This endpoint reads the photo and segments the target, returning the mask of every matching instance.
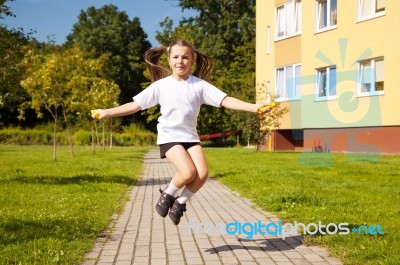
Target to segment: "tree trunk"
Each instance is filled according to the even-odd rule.
[[[105,126],[103,122],[102,127],[102,138],[103,152],[105,149]]]
[[[69,127],[67,121],[66,115],[63,107],[63,112],[64,120],[66,127],[67,132],[67,136],[70,148],[71,156],[74,157],[75,157],[74,152],[71,136],[69,129]]]
[[[100,144],[98,132],[97,124],[95,121],[95,133],[97,145],[100,147]]]
[[[92,138],[91,136],[92,140],[92,149],[94,155],[95,153],[95,141],[94,130],[93,126],[91,126],[91,130]],[[95,121],[92,122],[96,125]]]
[[[57,147],[56,143],[57,139],[56,138],[57,128],[56,130],[57,122],[57,117],[54,117],[53,135],[53,160],[55,161],[57,157],[56,150],[56,145]]]
[[[111,149],[113,144],[113,140],[112,136],[113,132],[112,128],[110,126],[110,143],[109,148]],[[110,119],[111,125],[112,123],[112,119]]]

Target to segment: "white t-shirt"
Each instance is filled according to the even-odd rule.
[[[158,119],[157,129],[158,133],[157,144],[162,144],[172,142],[200,142],[196,129],[197,123],[197,119],[202,103],[216,107],[220,107],[222,100],[228,95],[209,83],[201,79],[191,75],[186,81],[177,81],[171,76],[159,80],[153,83],[147,88],[134,97],[133,100],[138,103],[143,111],[160,103],[161,109],[161,115]]]

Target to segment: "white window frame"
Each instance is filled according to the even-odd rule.
[[[315,26],[316,32],[321,32],[332,29],[337,28],[337,14],[338,10],[337,3],[338,0],[315,0]],[[324,16],[324,19],[326,19],[326,25],[321,26],[321,16]],[[332,4],[336,2],[336,8],[334,11],[332,8]],[[323,6],[323,3],[325,3],[325,6]]]
[[[379,57],[377,58],[360,61],[358,63],[358,71],[357,78],[358,76],[357,89],[357,96],[369,96],[384,95],[384,57]],[[382,62],[381,69],[377,71],[377,61]],[[364,83],[364,79],[370,79],[368,83]],[[379,88],[378,83],[381,83],[382,89]],[[369,62],[369,67],[364,66]],[[369,84],[369,87],[366,87],[365,84]]]
[[[386,5],[385,0],[358,0],[358,20],[359,22],[371,19],[385,15]],[[366,3],[370,3],[370,6],[371,10],[370,14],[363,15],[363,8]],[[378,9],[379,8],[377,5],[379,1],[385,7]]]
[[[280,40],[301,34],[302,26],[302,0],[291,0],[281,5],[276,7],[275,14],[275,40]]]
[[[301,64],[291,64],[293,65],[288,65],[281,67],[275,69],[275,100],[278,102],[295,100],[299,100],[301,97]]]
[[[316,91],[315,95],[316,95],[315,99],[318,100],[333,100],[337,98],[337,70],[336,65],[332,66],[321,68],[316,69],[315,74],[316,72]],[[322,80],[323,73],[325,73],[324,88],[325,86],[325,94],[321,96],[321,89],[320,89],[322,84],[321,80]],[[332,93],[332,88],[331,90],[332,85],[334,88],[334,93]],[[336,80],[331,80],[334,79]]]

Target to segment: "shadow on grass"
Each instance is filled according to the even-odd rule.
[[[117,176],[119,175],[105,177],[101,176],[85,175],[77,175],[79,176],[67,177],[30,177],[18,176],[4,179],[0,179],[0,183],[5,182],[9,183],[11,182],[37,184],[62,185],[78,184],[93,183],[113,183],[130,185],[134,185],[138,182],[135,178],[131,177]]]
[[[159,178],[146,178],[145,180],[119,176],[107,176],[107,177],[87,175],[80,175],[82,176],[66,177],[26,177],[20,176],[9,178],[4,179],[0,179],[0,184],[5,182],[10,183],[36,184],[55,185],[69,185],[78,184],[78,185],[90,183],[110,183],[123,184],[133,186],[133,185],[140,186],[147,186],[166,185],[170,183],[172,177],[166,178],[163,175]]]
[[[205,250],[205,252],[209,252],[211,254],[216,254],[222,252],[238,250],[242,249],[246,250],[261,251],[266,252],[281,251],[292,250],[297,247],[302,245],[302,236],[293,236],[291,237],[286,237],[284,241],[282,238],[259,239],[255,240],[238,239],[238,242],[245,242],[249,243],[250,242],[254,243],[254,245],[250,245],[248,244],[244,245],[240,244],[236,245],[230,244],[216,247]],[[258,241],[262,241],[257,244],[255,243]]]
[[[210,177],[214,179],[218,179],[223,178],[227,176],[233,177],[232,176],[238,175],[238,172],[232,171],[228,171],[230,172],[222,172],[214,174],[211,176]]]

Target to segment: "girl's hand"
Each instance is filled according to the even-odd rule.
[[[255,108],[255,112],[259,114],[259,110],[266,105],[262,103],[256,103],[255,106],[256,110]]]
[[[93,119],[98,120],[102,119],[106,117],[106,111],[102,109],[94,109],[96,110],[91,110],[91,116]]]
[[[265,115],[265,114],[270,112],[271,110],[277,106],[277,103],[274,102],[270,104],[265,105],[267,104],[261,104],[261,106],[257,109],[257,113],[261,116]]]

